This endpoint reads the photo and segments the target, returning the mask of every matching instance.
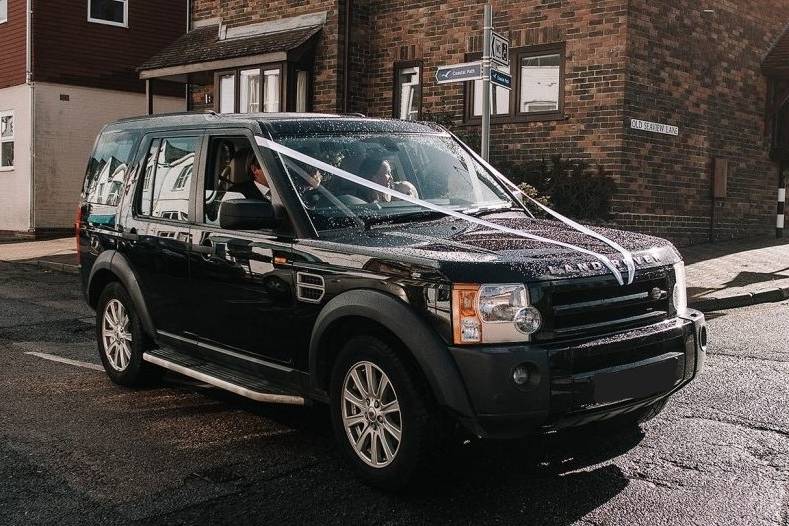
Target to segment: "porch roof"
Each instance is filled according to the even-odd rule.
[[[216,24],[197,28],[185,34],[166,48],[146,61],[138,70],[141,79],[159,78],[176,81],[186,82],[186,74],[277,61],[287,60],[289,52],[297,49],[307,43],[322,29],[323,25],[317,25],[255,35],[250,37],[220,38],[221,24]]]

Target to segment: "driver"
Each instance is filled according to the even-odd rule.
[[[261,167],[257,158],[251,149],[246,152],[247,157],[245,162],[250,179],[244,182],[235,184],[229,188],[228,192],[239,193],[243,195],[245,199],[266,200],[271,200],[270,189],[265,173]]]

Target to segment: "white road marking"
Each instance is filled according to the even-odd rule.
[[[25,352],[25,354],[56,362],[62,363],[75,366],[103,372],[104,368],[101,366],[96,364],[69,359],[58,356],[45,353],[33,352]]]

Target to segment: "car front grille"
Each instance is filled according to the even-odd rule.
[[[537,340],[551,340],[586,336],[653,324],[666,319],[670,316],[673,281],[670,270],[666,268],[640,272],[632,284],[620,285],[610,276],[552,282],[544,285],[538,306],[543,313],[548,313],[543,329],[538,336]]]

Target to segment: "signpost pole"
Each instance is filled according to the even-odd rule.
[[[483,24],[484,28],[483,43],[482,70],[483,75],[482,98],[482,119],[481,142],[481,155],[483,159],[488,160],[489,154],[491,105],[491,85],[490,81],[491,59],[491,42],[493,27],[493,13],[491,4],[484,5],[484,17]]]

